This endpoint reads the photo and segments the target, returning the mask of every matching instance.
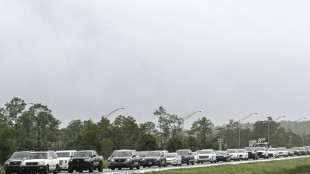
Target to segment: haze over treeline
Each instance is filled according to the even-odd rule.
[[[241,140],[240,138],[241,147],[248,146],[248,141],[260,138],[267,138],[267,121],[258,121],[250,125],[245,124],[239,125],[239,122],[229,119],[224,127],[215,126],[209,118],[205,117],[200,118],[191,123],[191,128],[186,130],[182,129],[183,118],[171,113],[165,108],[161,106],[152,113],[158,119],[156,123],[152,122],[137,123],[136,119],[132,116],[128,116],[118,115],[113,122],[106,117],[102,117],[100,121],[95,122],[90,119],[83,120],[77,119],[71,120],[69,124],[63,128],[58,127],[62,121],[55,118],[52,111],[48,106],[39,103],[28,106],[24,100],[20,98],[14,98],[0,108],[0,157],[2,161],[6,159],[8,155],[17,150],[30,150],[40,147],[49,147],[55,150],[66,149],[92,149],[96,150],[101,154],[106,157],[114,150],[119,149],[126,149],[147,150],[166,149],[170,151],[174,151],[181,148],[189,148],[193,150],[210,148],[219,149],[218,138],[224,138],[223,148],[238,148],[238,128],[240,125]],[[270,142],[272,146],[284,146],[288,147],[297,146],[310,145],[310,140],[309,131],[303,130],[303,134],[286,129],[279,123],[269,118],[270,136]],[[307,126],[310,122],[294,122],[290,124],[292,129],[297,129],[296,127],[301,125]]]

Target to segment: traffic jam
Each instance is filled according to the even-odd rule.
[[[46,174],[50,173],[57,174],[61,172],[66,172],[70,173],[77,172],[81,173],[86,172],[103,172],[105,163],[110,171],[126,169],[130,170],[155,167],[160,168],[170,166],[189,166],[210,163],[210,164],[220,162],[228,163],[232,161],[243,161],[274,158],[287,158],[295,156],[303,156],[310,155],[310,146],[298,147],[293,147],[289,149],[285,147],[279,147],[275,148],[269,146],[268,142],[263,140],[251,146],[240,149],[234,149],[220,150],[206,149],[198,150],[194,152],[189,149],[180,149],[175,152],[168,152],[167,150],[139,151],[126,149],[113,151],[106,161],[94,150],[84,150],[80,151],[72,150],[54,151],[47,149],[37,149],[30,151],[22,151],[14,152],[9,159],[5,161],[4,168],[6,174],[16,173],[20,174],[41,173]]]

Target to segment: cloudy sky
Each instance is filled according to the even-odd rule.
[[[285,115],[285,120],[295,120],[301,117],[310,117],[310,20],[309,1],[261,0],[254,1],[242,0],[230,1],[213,0],[207,1],[183,0],[123,0],[98,1],[58,0],[35,1],[27,0],[1,0],[0,5],[0,107],[16,96],[30,103],[42,103],[52,110],[55,117],[62,121],[62,127],[74,119],[91,119],[99,121],[101,116],[119,107],[126,108],[109,117],[113,120],[118,114],[135,117],[138,123],[157,120],[153,113],[161,105],[169,112],[183,117],[199,110],[203,112],[195,115],[187,121],[186,127],[190,127],[191,122],[205,116],[216,125],[222,125],[230,119],[238,120],[254,112],[260,113],[246,120],[252,122],[265,119],[268,115],[274,118]]]

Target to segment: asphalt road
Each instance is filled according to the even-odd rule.
[[[286,160],[299,158],[303,158],[310,157],[310,156],[297,156],[295,157],[286,157],[274,158],[266,159],[252,160],[244,161],[228,162],[208,163],[204,164],[200,164],[190,165],[188,166],[184,164],[181,166],[175,166],[159,167],[155,167],[145,168],[141,167],[138,171],[138,169],[129,170],[131,169],[124,169],[120,170],[116,169],[113,171],[110,169],[103,169],[103,172],[99,172],[96,170],[92,173],[95,174],[103,173],[108,174],[118,174],[137,173],[145,173],[162,171],[176,169],[188,168],[207,167],[211,166],[228,165],[235,165],[247,163],[261,162],[265,162],[279,160]],[[68,174],[67,172],[63,172],[60,174]],[[84,173],[88,173],[88,171],[84,171]],[[75,172],[73,173],[77,174],[79,173]]]

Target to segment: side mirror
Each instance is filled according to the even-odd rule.
[[[133,155],[133,158],[137,157],[135,156],[137,155]]]
[[[94,157],[96,157],[96,155],[91,156]]]
[[[161,157],[164,157],[164,155],[161,155]]]
[[[74,156],[71,156],[72,159]]]
[[[192,153],[187,154],[190,155],[192,155]]]

